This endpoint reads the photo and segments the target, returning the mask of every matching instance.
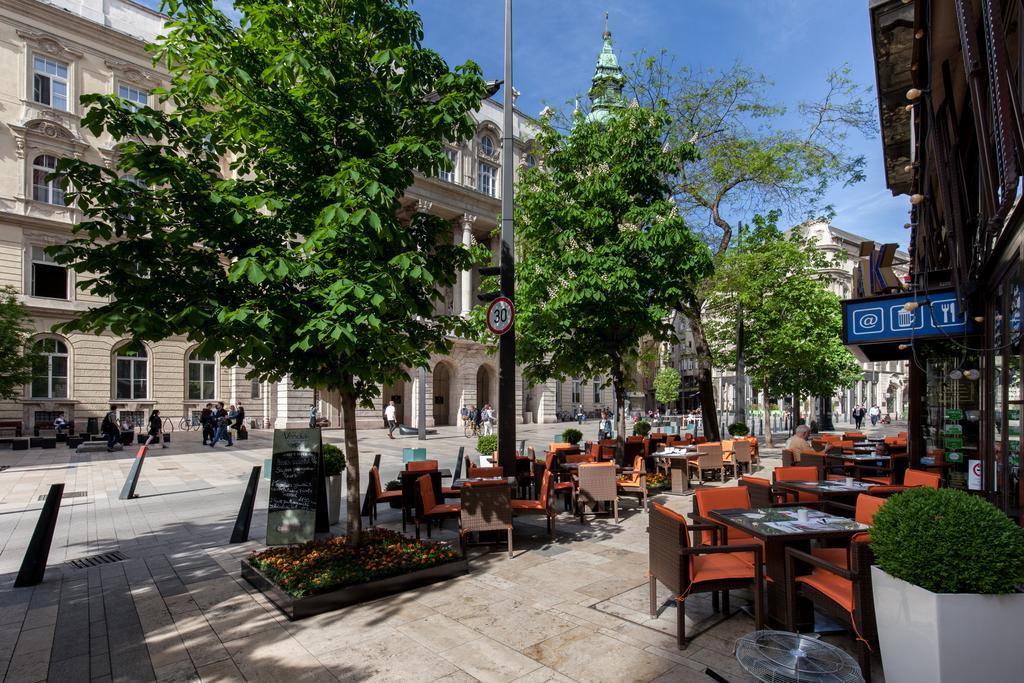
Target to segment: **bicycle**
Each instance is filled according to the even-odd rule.
[[[198,431],[201,427],[199,418],[196,416],[189,417],[185,416],[178,422],[178,429],[181,431]]]
[[[471,420],[466,420],[464,428],[464,434],[467,439],[473,436],[480,436],[480,431],[479,426],[475,422]]]

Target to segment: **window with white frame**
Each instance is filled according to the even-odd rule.
[[[33,101],[61,111],[69,111],[69,94],[68,77],[69,69],[68,64],[48,57],[33,56]]]
[[[439,174],[439,179],[444,180],[442,181],[453,183],[457,182],[458,160],[458,151],[450,148],[446,148],[445,153],[448,158],[451,165],[451,169],[450,171],[442,169]]]
[[[149,92],[140,88],[131,85],[123,84],[119,84],[118,89],[118,96],[127,102],[129,107],[133,109],[138,109],[149,105]]]
[[[479,162],[478,181],[478,191],[488,196],[496,197],[496,187],[497,167],[485,162]]]
[[[480,137],[480,150],[483,155],[490,157],[495,156],[495,151],[496,149],[494,141],[490,136],[485,134]]]
[[[120,399],[139,400],[148,398],[148,355],[144,346],[140,343],[132,343],[117,349],[115,357],[115,398]]]
[[[599,381],[595,380],[593,384],[593,401],[596,407],[601,403],[601,387]]]
[[[32,350],[34,355],[32,366],[31,398],[68,398],[68,360],[69,356],[67,346],[63,341],[51,337],[34,342]]]
[[[194,352],[188,358],[188,399],[193,400],[212,400],[215,396],[216,363],[212,354],[208,355]]]
[[[46,253],[44,246],[34,245],[31,248],[31,274],[30,291],[32,296],[45,298],[69,300],[68,273],[67,268],[57,263],[52,255]]]
[[[33,200],[55,205],[65,205],[65,199],[62,179],[58,176],[54,175],[57,163],[57,158],[48,154],[40,154],[33,159],[32,170]]]
[[[575,405],[580,404],[582,400],[581,395],[581,382],[578,380],[572,380],[572,403]]]

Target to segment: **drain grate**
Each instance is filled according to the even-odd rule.
[[[82,569],[101,565],[115,563],[129,559],[119,551],[111,552],[72,560],[67,562],[71,566]]]
[[[61,499],[72,498],[76,498],[85,497],[88,495],[86,491],[72,491],[68,492],[64,492]],[[37,497],[37,501],[45,501],[48,495],[44,494]]]

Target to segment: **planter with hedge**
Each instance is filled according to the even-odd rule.
[[[651,430],[651,425],[649,421],[641,420],[634,425],[632,434],[645,437],[649,434]]]
[[[734,437],[744,437],[748,435],[750,431],[748,426],[742,422],[734,422],[727,427],[727,430],[730,435]]]
[[[328,507],[329,524],[337,524],[340,520],[342,481],[342,473],[345,467],[343,450],[332,444],[322,444],[322,455],[324,462],[325,475],[327,479]]]
[[[402,489],[401,481],[397,479],[387,481],[384,487],[385,491],[393,491]],[[393,509],[402,509],[402,501],[400,500],[393,500],[389,501],[389,506]]]
[[[363,532],[358,546],[349,546],[345,536],[336,536],[296,545],[275,547],[254,553],[241,562],[242,577],[257,588],[291,620],[307,617],[466,574],[469,566],[460,551],[445,542],[432,543],[410,539],[397,532],[378,527]]]
[[[583,436],[582,431],[572,428],[563,430],[562,437],[565,442],[574,445],[578,445]]]
[[[491,435],[484,435],[479,437],[477,443],[476,448],[482,457],[481,462],[481,466],[490,466],[490,460],[498,448],[498,436],[493,434]]]
[[[983,498],[953,489],[937,490],[918,488],[893,496],[876,512],[871,531],[871,547],[877,563],[872,569],[872,585],[883,667],[888,681],[999,681],[1020,680],[1019,638],[1024,616],[1024,531]]]

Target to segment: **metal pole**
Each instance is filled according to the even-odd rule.
[[[514,248],[513,225],[514,161],[512,39],[512,0],[506,0],[504,22],[504,90],[503,113],[501,224],[501,242],[499,260],[501,294],[514,302]],[[499,463],[510,476],[515,470],[515,445],[516,439],[515,402],[515,325],[499,338],[498,437]]]
[[[426,374],[424,366],[418,369],[418,440],[426,440],[426,428],[425,424],[426,406],[426,395],[425,386]]]

